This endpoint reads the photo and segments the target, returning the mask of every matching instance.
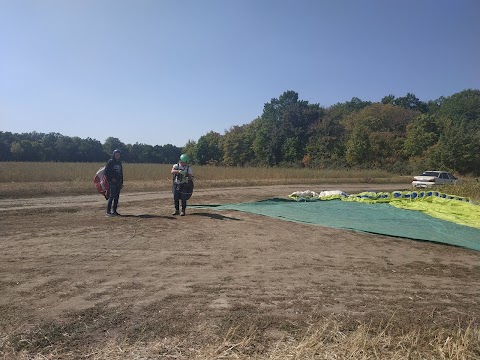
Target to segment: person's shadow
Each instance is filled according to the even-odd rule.
[[[226,220],[241,221],[241,219],[236,218],[213,213],[208,213],[194,212],[196,213],[191,213],[190,216],[197,216],[206,217],[217,220]]]
[[[129,214],[123,214],[119,217],[126,218],[136,218],[147,219],[158,218],[171,219],[175,219],[175,217],[173,216],[154,215],[150,214],[141,214],[137,215]]]
[[[241,221],[241,219],[222,215],[213,213],[194,212],[187,215],[188,216],[196,216],[205,217],[217,220],[226,220]],[[166,216],[162,215],[142,214],[137,215],[131,214],[123,214],[118,217],[125,218],[131,218],[150,219],[154,218],[161,219],[166,219],[173,220],[178,218],[178,216]]]

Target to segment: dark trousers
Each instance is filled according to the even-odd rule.
[[[109,188],[110,194],[107,205],[107,213],[111,213],[111,212],[115,213],[117,210],[121,188],[117,183],[109,183]]]
[[[181,202],[182,212],[185,212],[187,204],[187,198],[188,194],[182,192],[182,185],[178,185],[174,184],[173,186],[173,190],[172,190],[174,198],[174,204],[176,212],[180,211],[179,210],[180,200]]]

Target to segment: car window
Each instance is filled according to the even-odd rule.
[[[455,180],[457,179],[453,174],[449,173],[447,173],[450,179]]]
[[[427,172],[423,172],[422,176],[431,176],[438,177],[439,175],[439,173],[438,172],[426,171]]]
[[[448,175],[445,173],[441,173],[440,176],[441,179],[448,179]]]

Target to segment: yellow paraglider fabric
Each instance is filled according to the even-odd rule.
[[[420,211],[430,216],[455,223],[477,228],[480,228],[480,206],[468,202],[451,200],[439,197],[431,196],[413,200],[405,199],[389,202],[390,205],[403,209]]]

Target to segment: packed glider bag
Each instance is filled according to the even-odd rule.
[[[105,199],[109,199],[109,187],[105,174],[105,166],[102,166],[97,172],[94,178],[94,183],[96,188],[100,194],[104,195]]]
[[[189,179],[181,188],[180,193],[185,194],[186,194],[186,200],[189,200],[191,197],[193,193],[194,189],[194,183],[192,179]]]

